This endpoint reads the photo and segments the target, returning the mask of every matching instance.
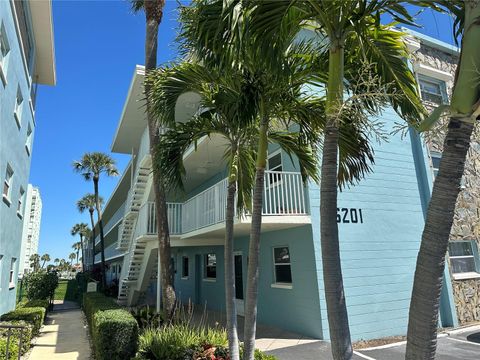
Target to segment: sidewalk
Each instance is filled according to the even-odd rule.
[[[88,338],[88,329],[85,324],[85,320],[82,312],[76,303],[67,301],[56,301],[54,307],[53,311],[47,314],[47,319],[33,348],[27,357],[28,360],[87,360],[91,359],[91,355],[90,346]]]

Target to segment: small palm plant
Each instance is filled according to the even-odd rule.
[[[92,180],[94,185],[95,205],[100,233],[101,258],[102,262],[101,270],[102,274],[102,285],[105,290],[106,287],[106,272],[105,265],[104,242],[104,235],[102,217],[101,206],[99,194],[99,182],[101,174],[104,174],[108,176],[118,176],[118,171],[116,167],[115,160],[106,154],[98,152],[93,152],[91,153],[85,153],[80,161],[74,161],[73,166],[75,171],[81,174],[87,181]]]
[[[94,214],[95,210],[96,202],[95,194],[88,193],[79,200],[77,202],[77,208],[80,213],[84,213],[85,211],[89,211],[91,226],[92,228],[88,237],[90,238],[90,245],[86,247],[91,251],[91,255],[92,261],[91,266],[93,270],[95,263],[95,251],[94,253],[95,245],[95,237],[96,239],[95,231],[95,227]],[[99,195],[98,199],[100,203],[100,207],[102,207],[104,202],[103,198]]]

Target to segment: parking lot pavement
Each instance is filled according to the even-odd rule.
[[[448,334],[440,336],[437,340],[436,360],[476,360],[480,359],[480,327],[454,331]],[[402,343],[402,344],[386,348],[380,348],[368,350],[361,350],[357,351],[357,355],[363,355],[366,360],[404,360],[406,344]]]

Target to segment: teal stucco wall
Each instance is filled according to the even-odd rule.
[[[3,71],[7,80],[5,85],[0,79],[0,178],[3,186],[8,163],[14,172],[10,192],[10,204],[6,200],[0,199],[0,314],[15,308],[15,288],[9,287],[9,278],[12,259],[16,259],[14,266],[14,282],[16,285],[20,256],[23,222],[22,216],[17,215],[18,200],[20,196],[20,188],[23,188],[26,194],[30,167],[30,156],[27,152],[25,147],[27,140],[27,131],[29,124],[32,131],[32,143],[35,130],[35,125],[32,111],[29,104],[30,98],[30,75],[21,53],[18,36],[13,19],[10,1],[0,1],[0,24],[5,30],[10,48],[9,52],[3,61]],[[20,114],[20,126],[18,126],[13,114],[16,102],[18,87],[23,97]]]

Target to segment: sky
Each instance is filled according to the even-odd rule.
[[[80,159],[84,152],[98,151],[109,153],[117,162],[118,169],[122,172],[130,159],[127,155],[110,153],[110,148],[136,64],[143,64],[144,54],[145,22],[143,13],[132,14],[127,0],[95,1],[53,1],[53,9],[57,83],[55,87],[39,86],[36,113],[36,129],[33,150],[30,183],[40,188],[43,206],[39,247],[39,254],[49,253],[52,259],[67,258],[72,251],[71,247],[78,239],[71,236],[70,231],[73,225],[80,222],[90,223],[88,214],[78,214],[75,202],[88,192],[93,192],[93,183],[85,181],[72,170],[72,161]],[[167,0],[164,16],[159,32],[158,63],[162,64],[174,61],[176,57],[175,39],[177,28],[177,0]],[[428,10],[419,15],[418,21],[424,28],[416,30],[428,35],[453,44],[452,21],[448,16],[436,14]],[[119,179],[103,177],[100,181],[100,193],[107,200]]]

